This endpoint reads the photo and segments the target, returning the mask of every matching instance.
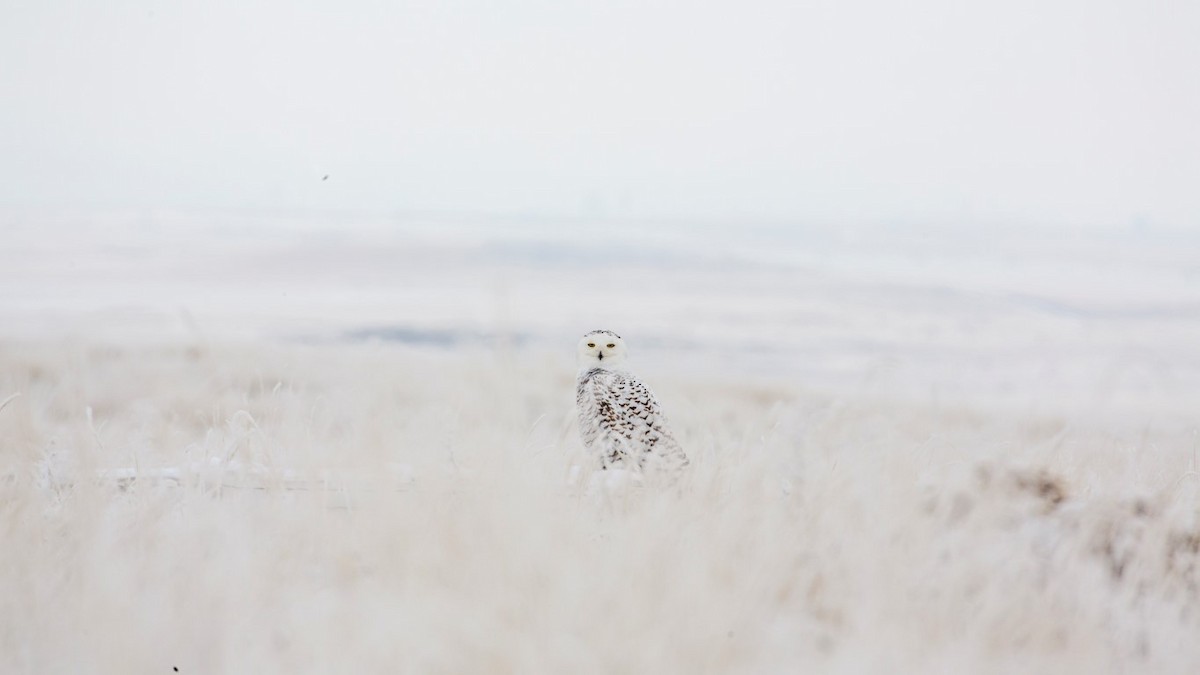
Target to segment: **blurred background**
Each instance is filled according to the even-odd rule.
[[[386,341],[433,349],[542,350],[569,364],[576,335],[601,326],[625,334],[643,367],[783,379],[843,391],[882,381],[905,396],[1014,406],[1191,419],[1200,387],[1200,112],[1200,5],[1189,2],[631,2],[551,2],[122,2],[6,2],[0,16],[0,334],[9,339]]]

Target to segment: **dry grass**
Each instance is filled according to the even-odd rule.
[[[0,672],[195,673],[205,672],[614,673],[916,672],[1200,672],[1200,537],[1194,436],[1184,427],[1126,435],[1094,420],[1000,414],[969,406],[930,408],[874,392],[838,397],[789,385],[661,375],[652,380],[694,458],[692,473],[676,488],[586,494],[563,481],[576,456],[573,434],[562,434],[570,409],[573,372],[554,356],[422,351],[393,347],[238,345],[114,347],[88,343],[10,344],[0,345],[0,400],[20,391],[0,412]],[[131,467],[149,478],[162,467],[237,466],[242,475],[209,480],[185,470],[178,481],[101,479],[107,469]],[[285,469],[321,484],[262,479]]]

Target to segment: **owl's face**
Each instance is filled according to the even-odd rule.
[[[623,364],[626,358],[626,347],[622,338],[614,332],[603,330],[590,332],[581,338],[577,349],[580,365],[587,368],[615,368]]]

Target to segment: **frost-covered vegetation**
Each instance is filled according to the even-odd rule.
[[[998,415],[964,406],[932,408],[871,395],[830,396],[781,382],[664,374],[655,383],[694,459],[692,473],[674,489],[591,490],[568,486],[565,475],[578,458],[567,421],[573,372],[552,355],[409,349],[392,345],[314,346],[213,345],[120,347],[64,342],[36,345],[7,342],[0,351],[0,387],[22,393],[0,411],[2,561],[0,565],[0,668],[6,672],[195,672],[790,672],[810,666],[829,672],[1030,672],[1194,672],[1200,665],[1200,537],[1194,437],[1182,431],[1121,436],[1042,417]]]

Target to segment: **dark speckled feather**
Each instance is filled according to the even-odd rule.
[[[581,434],[585,446],[597,455],[603,467],[648,468],[652,463],[657,469],[678,470],[689,464],[686,456],[671,432],[660,407],[652,392],[638,379],[625,372],[600,368],[591,368],[580,373],[577,383],[577,404]]]

